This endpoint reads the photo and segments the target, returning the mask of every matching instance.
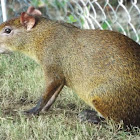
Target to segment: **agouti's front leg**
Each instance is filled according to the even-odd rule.
[[[62,80],[58,79],[60,80],[54,80],[49,83],[46,89],[44,94],[38,102],[36,106],[31,109],[27,111],[24,112],[27,114],[39,114],[39,113],[44,107],[44,110],[48,110],[50,107],[54,102],[60,92],[64,85],[64,80],[60,79]]]

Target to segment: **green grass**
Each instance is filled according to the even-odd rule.
[[[65,87],[62,91],[60,95],[54,104],[48,112],[43,112],[38,116],[27,116],[22,114],[23,110],[29,109],[34,106],[37,101],[41,95],[44,85],[44,80],[41,68],[33,61],[26,57],[17,53],[7,55],[0,55],[0,140],[140,140],[140,129],[132,130],[133,134],[129,132],[125,132],[124,130],[120,130],[113,122],[109,121],[108,124],[103,123],[99,125],[96,125],[85,122],[80,122],[77,116],[78,113],[84,109],[89,107],[81,100],[70,90]]]

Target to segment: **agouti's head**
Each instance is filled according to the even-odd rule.
[[[35,16],[41,15],[41,12],[33,7],[29,7],[27,11],[28,12],[25,12],[21,13],[20,17],[15,18],[1,24],[0,27],[0,53],[6,53],[10,51],[17,51],[15,50],[22,51],[28,51],[27,44],[30,44],[29,39],[30,41],[31,31],[33,30],[32,28],[36,25],[36,21]]]

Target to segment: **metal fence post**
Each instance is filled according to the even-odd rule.
[[[2,12],[3,21],[6,21],[7,19],[6,4],[6,0],[1,0],[1,4]]]

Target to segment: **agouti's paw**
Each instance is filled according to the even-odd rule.
[[[39,115],[39,113],[42,109],[44,107],[41,106],[42,102],[42,98],[37,102],[36,106],[29,110],[25,111],[24,112],[25,115]]]
[[[83,111],[78,114],[78,118],[79,118],[81,122],[86,121],[91,122],[89,123],[99,124],[100,122],[104,120],[105,119],[98,116],[96,111],[87,109]]]
[[[41,111],[36,110],[35,106],[34,108],[31,109],[23,112],[25,113],[23,114],[28,115],[39,115],[39,112]]]

